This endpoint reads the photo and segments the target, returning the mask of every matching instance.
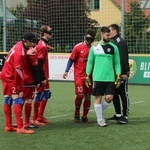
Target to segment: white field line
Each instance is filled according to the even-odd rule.
[[[45,118],[57,118],[69,116],[68,114],[62,114],[64,115],[60,115],[48,117]],[[137,104],[145,102],[143,101],[140,101],[131,103],[132,104]],[[115,106],[110,106],[107,108],[113,108]],[[89,110],[91,112],[95,110]]]
[[[140,101],[136,102],[130,103],[133,104],[143,103],[145,101]]]
[[[61,115],[48,117],[46,118],[54,118],[65,117],[69,115],[67,114],[63,114],[65,115]]]

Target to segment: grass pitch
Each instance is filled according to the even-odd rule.
[[[51,123],[46,125],[46,126],[35,129],[35,133],[32,135],[19,135],[15,133],[4,133],[4,126],[3,101],[2,92],[0,96],[1,100],[0,103],[1,107],[0,112],[0,149],[7,150],[70,150],[149,150],[150,148],[149,142],[150,132],[150,102],[149,104],[150,98],[149,97],[150,86],[129,85],[130,110],[129,119],[129,123],[125,125],[120,125],[113,121],[107,121],[109,127],[98,127],[96,121],[96,116],[93,107],[94,97],[92,97],[92,102],[90,111],[88,116],[92,123],[90,124],[74,123],[73,119],[74,115],[74,100],[75,96],[74,91],[74,84],[71,82],[51,82],[50,84],[51,86],[52,96],[47,105],[45,113],[45,117],[51,120]],[[104,112],[104,116],[106,119],[114,115],[114,109],[112,103]],[[1,83],[0,86],[1,89]]]

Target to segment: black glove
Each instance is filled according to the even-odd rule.
[[[85,79],[85,84],[87,88],[89,88],[91,84],[91,81],[88,74]]]
[[[115,83],[116,88],[119,88],[121,84],[121,75],[119,73],[117,76],[116,74],[116,79],[114,85]]]

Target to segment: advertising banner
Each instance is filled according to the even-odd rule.
[[[129,84],[150,84],[150,55],[145,55],[139,54],[141,55],[131,54],[133,55],[129,55],[130,74],[129,79]],[[48,57],[49,59],[49,70],[50,80],[65,81],[73,81],[74,79],[74,66],[71,67],[68,73],[68,77],[67,79],[63,79],[63,74],[65,71],[66,67],[70,54],[71,53],[49,53]],[[1,52],[0,55],[0,70],[1,72],[7,53]]]
[[[150,84],[150,55],[141,55],[143,54],[138,55],[132,54],[134,55],[129,55],[130,74],[129,79],[129,84]],[[72,81],[74,80],[74,76],[73,71],[74,73],[74,67],[72,66],[68,74],[68,78],[67,79],[63,79],[62,76],[65,70],[66,65],[69,58],[70,54],[61,54],[55,53],[57,54],[51,54],[50,52],[49,57],[49,66],[50,80],[57,80]]]
[[[4,64],[7,53],[2,53],[1,51],[0,56],[0,71],[1,71]]]
[[[73,81],[74,79],[74,66],[71,67],[68,73],[68,75],[67,79],[63,79],[63,73],[65,72],[65,68],[67,64],[67,62],[69,58],[70,54],[54,53],[49,53],[49,70],[50,80],[60,80],[69,81]]]
[[[130,55],[129,60],[130,70],[129,83],[136,84],[150,84],[150,55]]]

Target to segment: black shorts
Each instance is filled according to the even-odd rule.
[[[94,81],[93,84],[92,95],[96,96],[100,96],[101,94],[101,96],[106,95],[113,95],[114,93],[114,91],[115,87],[114,82],[106,82],[98,81]]]

